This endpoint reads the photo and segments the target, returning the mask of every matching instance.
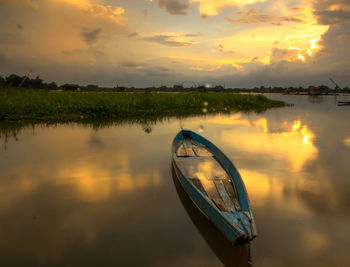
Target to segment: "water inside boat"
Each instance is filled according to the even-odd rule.
[[[193,184],[195,186],[215,204],[220,211],[229,212],[233,212],[241,210],[238,200],[238,194],[230,178],[224,169],[216,159],[214,155],[204,146],[189,138],[184,138],[179,144],[176,151],[176,163],[186,178],[190,180]]]

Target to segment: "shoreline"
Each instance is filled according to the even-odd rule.
[[[51,121],[66,122],[96,119],[121,120],[148,118],[185,117],[193,115],[198,115],[222,113],[228,113],[241,111],[246,112],[262,112],[270,108],[282,107],[287,105],[284,102],[271,100],[262,95],[239,94],[222,92],[218,93],[212,92],[205,93],[195,92],[187,93],[165,94],[150,92],[143,93],[117,92],[45,92],[37,90],[23,90],[11,89],[11,90],[0,92],[0,121],[28,121],[28,120],[40,122]]]

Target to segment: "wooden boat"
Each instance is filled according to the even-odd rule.
[[[247,243],[257,236],[257,232],[255,222],[245,187],[240,174],[230,160],[213,144],[201,136],[189,130],[182,130],[175,136],[172,146],[173,165],[176,175],[189,196],[206,218],[210,220],[223,234],[232,244],[243,244]]]
[[[252,261],[250,249],[250,245],[242,245],[233,247],[231,243],[220,232],[211,222],[206,219],[193,202],[188,195],[182,186],[175,172],[174,167],[172,167],[172,176],[176,191],[181,202],[185,210],[192,222],[195,227],[211,249],[221,262],[223,266],[246,267],[252,267]]]

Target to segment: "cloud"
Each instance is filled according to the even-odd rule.
[[[69,66],[74,62],[74,64],[95,64],[97,57],[96,50],[105,51],[112,50],[112,45],[108,45],[115,40],[132,32],[125,24],[121,14],[123,9],[109,6],[105,7],[97,4],[90,4],[86,1],[77,1],[35,0],[36,8],[33,8],[32,3],[25,0],[18,0],[2,7],[1,10],[7,16],[0,16],[0,40],[1,38],[0,50],[10,61],[18,63],[18,67],[28,64],[34,69],[45,62],[56,63],[56,65],[60,62]],[[20,22],[20,26],[13,27],[13,21]],[[91,49],[83,53],[78,52],[88,49]],[[104,42],[98,42],[102,37]],[[22,26],[24,30],[19,30]],[[93,48],[89,47],[94,44]]]
[[[182,35],[178,36],[174,35],[155,35],[153,36],[145,37],[141,38],[146,41],[158,43],[169,47],[182,47],[191,46],[195,44],[195,43],[191,41],[187,41],[181,40],[178,38]]]
[[[331,75],[341,86],[349,86],[350,52],[350,22],[346,15],[350,9],[348,1],[306,0],[307,5],[291,0],[281,1],[273,0],[259,1],[218,0],[214,1],[202,0],[152,1],[157,5],[162,2],[162,9],[150,7],[150,3],[126,5],[127,11],[122,7],[103,5],[106,1],[74,0],[18,0],[8,1],[0,0],[1,5],[0,28],[0,67],[3,75],[13,73],[24,73],[30,69],[37,75],[48,81],[54,80],[60,83],[98,84],[102,86],[114,86],[117,81],[129,86],[171,85],[181,80],[192,80],[202,84],[209,83],[213,84],[226,83],[227,87],[234,86],[249,87],[253,86],[326,84]],[[200,10],[201,14],[212,16],[222,13],[221,17],[213,18],[209,21],[195,20],[190,16],[170,17],[163,10],[181,15],[189,13],[190,5]],[[169,3],[182,3],[183,8],[177,9]],[[144,17],[142,12],[147,7],[152,14]],[[233,14],[228,19],[234,26],[224,22],[222,18]],[[176,32],[179,27],[188,27],[186,32]],[[300,60],[299,54],[305,58],[305,63]],[[17,23],[23,27],[21,31]],[[120,5],[126,1],[119,1]]]
[[[346,0],[337,0],[331,1],[321,0],[317,0],[313,2],[314,11],[313,12],[317,19],[318,23],[329,26],[328,30],[321,38],[320,43],[324,48],[316,55],[315,64],[322,67],[325,71],[328,70],[328,75],[346,75],[346,74],[350,68],[350,2]]]
[[[131,68],[139,69],[144,68],[144,64],[142,63],[130,61],[121,61],[123,62],[119,62],[118,65],[122,67]]]
[[[271,52],[271,62],[274,63],[274,62],[287,61],[291,62],[296,60],[298,57],[298,55],[299,51],[295,49],[289,49],[277,48],[273,48]]]
[[[182,36],[187,37],[199,37],[203,35],[202,33],[198,32],[199,33],[194,33],[182,34]]]
[[[159,0],[158,5],[161,8],[165,10],[169,13],[173,15],[187,15],[187,9],[188,9],[190,5],[179,0]]]
[[[316,0],[314,3],[314,13],[317,18],[319,23],[321,24],[328,25],[342,25],[350,23],[350,2],[346,0],[336,0],[332,1],[322,0]]]
[[[131,32],[133,33],[128,34],[128,37],[136,37],[140,35],[136,32]]]
[[[285,22],[292,22],[301,23],[304,21],[303,20],[295,16],[278,16],[272,12],[265,11],[260,11],[255,8],[252,8],[245,12],[240,11],[236,13],[242,15],[238,18],[230,17],[226,17],[226,21],[227,21],[234,24],[270,24],[280,26]]]
[[[78,49],[68,50],[64,50],[61,52],[65,55],[71,56],[74,55],[86,53],[86,51],[82,49],[80,49],[76,48]]]
[[[81,35],[84,39],[84,41],[89,45],[93,45],[91,44],[96,43],[98,37],[102,30],[101,28],[93,29],[91,29],[85,28],[81,34]]]
[[[216,16],[222,10],[227,7],[242,7],[250,5],[255,3],[268,1],[266,0],[190,0],[191,3],[198,3],[199,5],[199,11],[203,18],[207,17],[208,16]]]
[[[216,44],[214,46],[214,50],[218,51],[225,54],[234,54],[234,51],[232,50],[226,50],[223,44],[221,43]]]

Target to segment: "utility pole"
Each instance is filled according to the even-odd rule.
[[[336,85],[334,86],[336,86],[334,90],[336,90],[341,89],[335,81],[331,78],[329,78],[332,83]]]
[[[19,86],[18,85],[18,89],[20,89],[24,82],[28,77],[32,71],[31,69],[24,77]]]

